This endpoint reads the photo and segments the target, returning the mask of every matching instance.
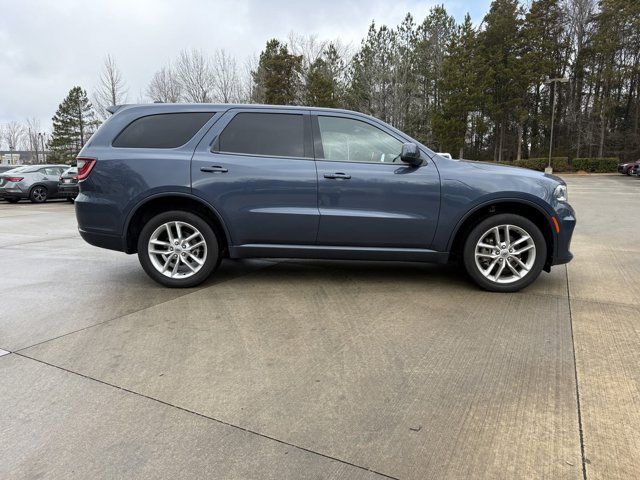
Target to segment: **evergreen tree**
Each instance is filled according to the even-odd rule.
[[[486,97],[487,112],[493,124],[494,161],[502,161],[506,156],[507,145],[516,146],[507,137],[512,126],[520,121],[518,113],[523,107],[525,93],[527,85],[524,65],[522,61],[523,51],[522,26],[522,13],[517,0],[493,0],[489,13],[484,17],[485,29],[480,34],[478,48],[479,61],[478,66],[480,75],[479,82]]]
[[[67,96],[59,106],[53,118],[53,129],[49,146],[51,150],[51,159],[60,162],[71,163],[95,130],[98,124],[96,120],[95,113],[85,91],[81,87],[77,86],[71,89]]]
[[[441,89],[442,106],[434,118],[434,130],[441,150],[464,157],[464,151],[471,124],[470,114],[477,106],[476,75],[477,66],[475,60],[477,34],[472,24],[470,16],[467,14],[462,25],[458,27],[452,36],[448,51],[442,65],[442,71],[440,83]]]
[[[526,125],[525,144],[530,145],[531,152],[537,156],[545,156],[548,151],[548,141],[550,130],[551,104],[552,100],[549,89],[543,90],[545,78],[556,78],[565,75],[566,64],[563,58],[568,47],[567,38],[564,32],[563,13],[559,0],[534,0],[525,16],[522,36],[525,47],[523,61],[528,89],[526,96],[524,112]],[[562,94],[558,89],[557,94]]]
[[[309,106],[328,107],[337,107],[336,89],[336,85],[326,62],[320,57],[310,66],[305,87],[305,96],[304,103]]]
[[[434,135],[433,128],[434,117],[441,107],[442,98],[441,91],[442,69],[446,54],[455,31],[455,22],[442,5],[432,8],[423,23],[418,27],[416,45],[416,102],[414,126],[412,130],[419,140],[438,148],[437,144],[438,140]]]
[[[369,28],[367,36],[363,41],[360,49],[353,58],[350,73],[351,82],[347,97],[348,107],[375,116],[385,121],[392,123],[393,83],[393,52],[394,32],[385,26],[377,28],[373,22]]]
[[[253,100],[259,103],[288,105],[297,103],[296,95],[300,81],[302,62],[302,57],[290,54],[286,44],[282,44],[276,38],[267,42],[265,50],[261,53],[257,69],[252,74],[254,85],[254,96]]]
[[[306,82],[304,86],[304,104],[312,106],[335,108],[341,106],[342,98],[343,94],[340,76],[344,70],[344,62],[340,57],[335,46],[330,43],[320,57],[313,62],[309,68],[306,75]]]

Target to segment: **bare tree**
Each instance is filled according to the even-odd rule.
[[[189,51],[183,50],[180,54],[176,63],[176,72],[182,88],[183,99],[188,102],[205,103],[212,101],[216,86],[215,77],[210,58],[206,56],[201,51],[193,49]]]
[[[2,127],[1,132],[2,138],[7,145],[10,150],[19,150],[24,146],[23,142],[25,135],[25,129],[23,125],[16,121],[6,122]]]
[[[239,103],[241,95],[241,86],[239,80],[238,70],[235,58],[230,55],[224,50],[216,50],[213,57],[212,70],[214,77],[214,100],[226,103]]]
[[[303,70],[305,71],[322,56],[330,41],[326,40],[319,40],[317,34],[312,34],[306,35],[296,33],[292,31],[288,36],[288,43],[291,53],[297,56],[301,56],[303,60]]]
[[[154,102],[173,103],[180,102],[182,97],[182,85],[173,67],[170,64],[163,67],[155,73],[146,91],[147,96]]]
[[[252,73],[257,71],[259,63],[259,59],[256,53],[248,57],[247,57],[242,67],[240,82],[240,103],[252,103],[254,98],[257,96],[255,91],[256,85],[253,78]]]
[[[106,109],[110,106],[125,103],[127,96],[127,88],[120,71],[111,55],[106,55],[102,70],[99,77],[98,84],[94,92],[93,98],[94,104],[99,115],[102,119],[106,119],[110,114]]]
[[[40,125],[40,121],[36,118],[31,117],[26,120],[26,141],[28,150],[32,152],[32,160],[39,161],[40,154],[43,153],[40,145],[39,134],[41,129]]]

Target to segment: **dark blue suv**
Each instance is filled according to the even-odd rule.
[[[80,235],[92,245],[137,254],[144,269],[155,281],[170,287],[189,287],[201,283],[216,269],[222,258],[277,257],[445,262],[460,260],[478,285],[492,291],[517,291],[534,281],[543,269],[570,261],[569,244],[575,224],[574,212],[567,202],[567,185],[557,177],[514,167],[444,158],[396,129],[372,117],[350,111],[301,107],[226,105],[153,104],[112,107],[112,114],[81,151],[78,160],[80,193],[75,202]]]

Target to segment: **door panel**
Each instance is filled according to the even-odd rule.
[[[232,109],[221,118],[198,146],[192,161],[192,192],[211,203],[221,215],[229,231],[233,245],[254,244],[314,244],[316,239],[319,215],[317,204],[317,176],[313,158],[298,158],[224,152],[215,152],[221,134],[235,116],[241,113],[255,113],[266,114],[258,109]],[[309,117],[304,113],[304,155],[311,155],[311,139]],[[229,136],[228,145],[243,145],[237,131]],[[260,128],[261,122],[244,122],[253,129]],[[279,114],[278,110],[270,109],[268,114]],[[247,143],[252,143],[259,135],[254,135]],[[293,114],[290,110],[282,114]],[[251,152],[259,152],[255,147]],[[214,152],[210,151],[213,144]]]
[[[435,166],[430,163],[418,168],[404,165],[340,162],[317,160],[320,221],[318,244],[327,245],[371,246],[405,248],[430,248],[438,219],[440,196],[440,182]],[[324,178],[340,172],[351,178]]]
[[[430,248],[438,221],[440,203],[440,184],[439,175],[434,164],[426,159],[420,167],[409,166],[399,159],[402,144],[406,141],[384,125],[362,117],[345,114],[324,113],[312,116],[312,120],[318,177],[318,200],[320,215],[320,222],[317,244],[322,245],[333,245],[400,248]]]

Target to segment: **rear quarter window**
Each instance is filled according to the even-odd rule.
[[[122,130],[111,144],[115,147],[126,148],[174,148],[182,146],[190,140],[214,114],[214,112],[194,112],[190,113],[179,113],[157,114],[141,117],[135,120]]]

